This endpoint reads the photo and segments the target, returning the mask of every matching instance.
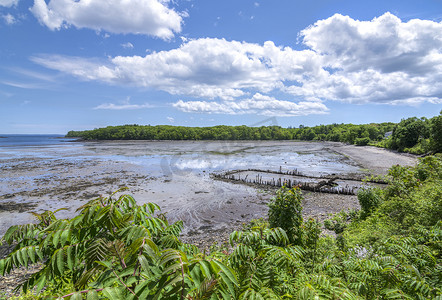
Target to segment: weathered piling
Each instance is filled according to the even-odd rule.
[[[362,179],[341,177],[334,175],[316,177],[312,176],[308,176],[300,173],[297,169],[284,171],[281,166],[280,166],[278,171],[253,169],[250,168],[245,170],[234,170],[219,174],[211,174],[214,178],[219,179],[245,183],[247,184],[260,185],[279,187],[285,186],[289,188],[296,186],[300,187],[303,190],[315,192],[340,194],[347,195],[356,195],[358,188],[354,186],[338,186],[335,182],[336,180],[347,181],[349,180],[362,182]],[[314,180],[316,182],[309,182],[298,180],[295,178],[274,178],[264,179],[262,173],[289,176],[294,176]],[[255,172],[257,173],[254,179],[248,179],[249,174],[241,178],[241,172]],[[376,180],[375,183],[382,183],[382,180]],[[365,182],[370,182],[369,180],[365,180]]]

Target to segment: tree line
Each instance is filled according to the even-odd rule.
[[[380,124],[357,125],[349,124],[340,124],[322,125],[313,127],[309,127],[301,125],[299,128],[285,128],[278,126],[272,126],[250,127],[244,125],[240,126],[231,126],[221,125],[210,127],[191,127],[164,125],[151,126],[149,125],[132,125],[110,126],[93,130],[79,131],[69,131],[66,137],[80,137],[86,140],[294,140],[305,140],[336,141],[349,143],[353,144],[359,142],[358,138],[367,138],[372,141],[381,141],[387,131],[392,131],[395,125],[394,123],[382,123]]]
[[[322,125],[310,127],[301,125],[297,128],[274,126],[248,127],[244,125],[240,126],[230,126],[222,125],[210,127],[193,127],[162,125],[153,126],[147,125],[127,125],[113,126],[83,131],[69,131],[66,137],[77,137],[87,140],[293,140],[316,141],[332,141],[358,145],[371,145],[418,154],[433,152],[442,152],[442,114],[431,119],[414,117],[401,120],[399,123],[375,123],[358,125],[350,124],[338,124]]]

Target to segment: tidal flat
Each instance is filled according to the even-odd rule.
[[[183,232],[184,238],[198,244],[202,239],[207,243],[216,241],[252,219],[266,216],[268,202],[274,194],[274,189],[251,186],[216,180],[210,174],[242,169],[295,170],[310,176],[337,175],[353,176],[385,174],[391,165],[413,165],[416,161],[415,157],[372,147],[360,147],[330,142],[268,141],[67,141],[43,145],[0,146],[0,236],[12,225],[33,222],[32,211],[39,212],[67,208],[57,213],[58,218],[73,217],[77,208],[100,195],[106,196],[122,187],[129,187],[128,191],[140,204],[150,202],[157,203],[170,221],[183,220],[185,225]],[[345,209],[358,207],[357,196],[310,193],[305,192],[304,216],[323,220],[329,214]]]

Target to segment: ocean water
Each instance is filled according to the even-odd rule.
[[[68,142],[74,141],[76,139],[70,138],[65,138],[64,135],[39,135],[17,134],[0,134],[0,147],[16,147],[37,146],[62,145]]]

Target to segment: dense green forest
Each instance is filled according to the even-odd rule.
[[[332,141],[360,145],[371,145],[418,154],[441,152],[442,148],[442,114],[429,119],[416,117],[404,119],[399,123],[387,123],[358,125],[348,124],[341,124],[321,125],[312,127],[300,126],[296,128],[283,128],[279,126],[265,126],[259,127],[237,126],[190,127],[163,125],[152,126],[148,125],[130,125],[114,126],[84,131],[69,131],[66,137],[78,137],[88,140],[294,140],[317,141]]]
[[[312,219],[304,220],[302,216],[302,193],[298,188],[278,190],[270,204],[267,220],[257,220],[230,234],[230,245],[213,247],[209,251],[180,241],[181,221],[170,225],[156,204],[137,205],[135,199],[129,195],[100,197],[79,208],[78,215],[70,219],[56,219],[56,212],[35,213],[39,223],[11,227],[1,241],[15,246],[11,253],[0,261],[0,274],[5,275],[15,268],[37,262],[42,262],[42,269],[33,275],[23,284],[21,299],[269,299],[442,299],[442,160],[434,156],[426,156],[414,167],[393,166],[386,177],[389,184],[385,189],[365,188],[358,193],[361,211],[344,211],[332,217],[323,224],[336,235],[321,235],[321,224]]]

